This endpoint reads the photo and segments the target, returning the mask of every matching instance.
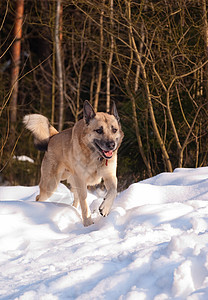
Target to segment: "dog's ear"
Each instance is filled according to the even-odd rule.
[[[96,115],[94,110],[90,103],[86,100],[85,100],[83,108],[83,117],[87,125],[89,124],[90,120],[94,118],[95,116]]]
[[[118,114],[116,106],[114,101],[112,101],[112,104],[110,112],[111,115],[114,115],[118,122],[119,124],[120,122],[120,118]]]

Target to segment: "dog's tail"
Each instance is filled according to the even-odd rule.
[[[50,126],[49,120],[45,117],[39,114],[29,114],[31,115],[26,115],[23,119],[23,124],[24,122],[26,128],[31,131],[34,136],[34,143],[36,148],[41,151],[46,151],[50,137],[58,133],[58,132],[51,124]]]

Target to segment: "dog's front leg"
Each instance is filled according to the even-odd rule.
[[[113,202],[117,194],[117,178],[115,177],[112,177],[108,178],[104,178],[104,183],[107,190],[107,192],[106,196],[101,204],[99,208],[100,214],[105,217],[106,216],[108,215],[110,211],[113,204]]]
[[[93,223],[91,216],[91,213],[87,203],[87,186],[78,176],[74,176],[74,181],[73,179],[74,185],[73,187],[72,185],[73,190],[76,195],[75,197],[78,197],[81,208],[82,213],[83,225],[86,226],[92,225]]]

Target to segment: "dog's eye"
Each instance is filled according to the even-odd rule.
[[[103,134],[103,128],[101,126],[100,128],[95,130],[98,134]]]
[[[113,127],[112,128],[112,132],[115,133],[116,133],[118,129]]]

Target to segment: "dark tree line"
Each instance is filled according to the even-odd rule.
[[[87,98],[97,110],[109,111],[110,101],[114,100],[117,104],[125,134],[125,138],[119,154],[119,177],[124,184],[136,180],[140,180],[164,171],[171,171],[177,167],[198,167],[207,165],[208,68],[208,35],[207,0],[165,0],[117,1],[113,0],[91,1],[38,0],[34,1],[20,0],[12,1],[6,0],[0,3],[1,10],[0,29],[0,95],[1,171],[5,179],[19,184],[18,174],[33,172],[36,176],[32,184],[37,183],[40,154],[33,149],[31,137],[23,129],[21,119],[27,113],[40,113],[46,115],[59,130],[73,125],[82,115],[82,103]],[[12,156],[26,154],[35,160],[36,164],[17,167],[18,163]],[[22,175],[21,183],[26,184],[29,178]]]

